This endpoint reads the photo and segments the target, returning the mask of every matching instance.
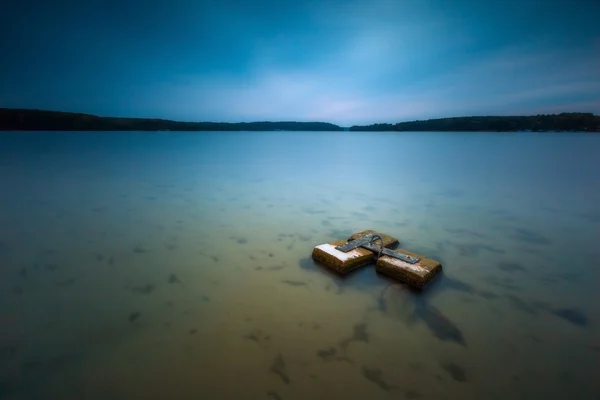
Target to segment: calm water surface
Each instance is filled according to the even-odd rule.
[[[600,135],[569,133],[361,133],[345,132],[63,133],[0,133],[0,399],[457,399],[600,399]],[[314,264],[309,255],[315,245],[340,239],[362,229],[374,229],[399,237],[402,247],[441,260],[445,272],[421,295],[379,276],[369,266],[342,280]]]

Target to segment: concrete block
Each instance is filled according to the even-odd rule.
[[[373,252],[362,248],[358,248],[345,253],[334,248],[346,243],[345,239],[333,242],[319,245],[314,248],[312,254],[313,259],[319,262],[325,266],[341,274],[346,274],[356,269],[373,262],[374,258]],[[399,244],[397,239],[386,234],[378,233],[384,241],[384,247],[390,247]],[[367,230],[353,234],[348,241],[354,240],[369,233],[377,232],[373,230]],[[381,242],[377,241],[374,243],[378,244]]]
[[[442,268],[441,263],[435,260],[427,258],[419,254],[402,249],[395,250],[397,251],[420,259],[415,265],[393,257],[385,256],[380,257],[376,263],[376,270],[381,273],[401,282],[406,283],[414,287],[423,288]]]
[[[360,248],[352,250],[346,253],[335,249],[335,247],[346,243],[345,239],[333,242],[319,245],[314,248],[312,254],[313,259],[319,262],[325,266],[341,274],[345,274],[374,261],[374,254],[368,250]]]

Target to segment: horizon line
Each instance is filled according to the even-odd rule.
[[[49,112],[71,114],[90,116],[100,118],[129,119],[164,121],[179,123],[201,123],[224,124],[241,124],[264,123],[320,123],[333,125],[342,128],[346,128],[366,126],[377,125],[391,125],[403,123],[428,121],[457,118],[490,117],[521,117],[544,116],[549,116],[565,114],[590,114],[596,117],[600,117],[600,115],[592,112],[564,112],[545,114],[501,115],[474,115],[452,116],[422,119],[417,119],[394,122],[375,122],[367,124],[342,125],[324,121],[309,121],[287,120],[257,120],[245,122],[209,121],[186,121],[152,117],[133,117],[111,116],[105,116],[83,112],[63,111],[47,109],[29,108],[22,108],[0,107],[0,110],[25,111],[34,111]]]

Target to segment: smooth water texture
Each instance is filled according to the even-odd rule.
[[[173,132],[0,133],[0,399],[476,399],[600,399],[600,239],[600,136],[591,134],[541,133]],[[421,294],[377,275],[371,265],[343,279],[314,264],[310,256],[315,245],[341,239],[363,229],[373,229],[398,237],[402,247],[442,261],[443,273]]]

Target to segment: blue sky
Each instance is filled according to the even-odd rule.
[[[213,1],[161,0],[132,1],[102,0],[9,0],[0,16],[0,107],[35,108],[89,113],[103,116],[152,117],[191,121],[243,121],[270,120],[326,121],[344,125],[470,115],[519,115],[576,111],[600,113],[600,2],[595,0],[376,0],[266,1],[217,0]]]

